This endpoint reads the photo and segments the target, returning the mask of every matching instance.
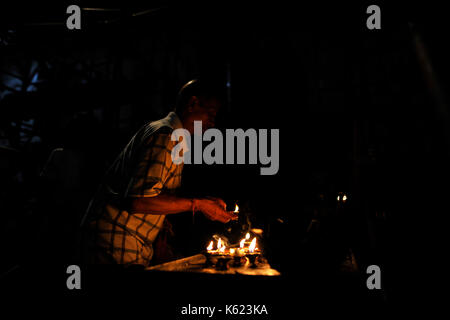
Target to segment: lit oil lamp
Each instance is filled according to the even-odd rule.
[[[241,248],[230,248],[229,251],[230,255],[233,259],[233,265],[234,267],[238,267],[242,265],[242,258],[244,257],[244,253]]]
[[[257,267],[256,262],[258,257],[261,256],[261,251],[257,247],[257,237],[255,237],[250,241],[251,237],[251,233],[247,232],[245,236],[239,241],[239,246],[228,247],[220,237],[217,237],[217,245],[214,249],[214,240],[210,242],[206,249],[205,255],[207,259],[206,266],[211,266],[215,265],[216,269],[223,270],[228,270],[228,262],[233,258],[233,266],[236,267],[242,266],[243,258],[246,257],[249,261],[252,267]],[[239,208],[236,204],[236,208],[234,212],[238,212]]]
[[[219,238],[217,247],[218,255],[218,259],[216,265],[216,269],[221,270],[227,270],[228,268],[228,263],[231,259],[230,251],[226,252],[226,247],[222,242],[220,238]]]
[[[205,267],[209,267],[213,265],[212,257],[214,253],[215,250],[213,250],[214,241],[211,241],[209,245],[207,247],[205,252],[206,262]]]
[[[208,252],[212,250],[213,249],[213,245],[214,243],[212,240],[207,248],[207,250]]]
[[[228,262],[232,257],[230,250],[229,251],[224,243],[220,237],[217,242],[217,246],[214,251],[214,241],[211,241],[206,250],[205,255],[207,259],[206,264],[207,267],[212,266],[215,264],[217,269],[224,270],[228,269]]]
[[[257,267],[256,262],[257,257],[261,254],[259,249],[256,246],[256,237],[254,237],[250,244],[248,248],[248,253],[247,251],[246,256],[249,260],[251,264],[251,267],[255,268]]]

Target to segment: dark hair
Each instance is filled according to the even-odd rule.
[[[196,96],[200,98],[216,98],[220,100],[222,99],[223,95],[221,86],[215,81],[208,81],[204,79],[201,80],[197,79],[193,79],[184,84],[180,90],[177,97],[177,102],[175,107],[175,111],[180,115],[183,113],[189,101],[192,96]]]

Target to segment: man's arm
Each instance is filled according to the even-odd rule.
[[[142,213],[158,215],[159,214],[174,214],[189,211],[201,211],[208,219],[225,223],[238,218],[233,212],[226,211],[225,203],[218,199],[191,199],[178,197],[173,195],[163,194],[159,194],[158,196],[152,197],[143,197],[129,198],[128,207],[128,211],[132,213]]]
[[[172,214],[189,211],[193,211],[194,199],[182,198],[172,195],[165,194],[161,194],[154,197],[137,197],[129,198],[128,206],[131,213],[135,212],[151,214],[157,215],[166,214]]]

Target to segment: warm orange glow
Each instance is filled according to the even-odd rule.
[[[245,241],[246,240],[250,239],[250,233],[247,233],[245,237]]]
[[[258,228],[252,228],[251,231],[256,234],[262,236],[263,232],[263,230]]]
[[[239,207],[236,203],[234,212],[237,213],[239,212]]]
[[[234,248],[230,248],[230,250],[229,251],[232,256],[235,252],[235,249]]]
[[[221,239],[220,237],[217,244],[217,248],[218,252],[223,253],[225,252],[226,247],[222,240]]]
[[[249,246],[249,252],[254,252],[256,247],[256,236],[251,242]]]
[[[208,251],[211,251],[213,248],[213,242],[212,240],[207,248]]]
[[[244,248],[245,240],[245,238],[241,240],[240,243],[240,247],[241,249]]]

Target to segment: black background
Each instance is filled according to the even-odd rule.
[[[255,225],[272,229],[267,244],[270,263],[283,272],[283,279],[271,283],[213,279],[215,287],[224,288],[222,295],[240,297],[236,303],[248,303],[248,296],[235,292],[247,284],[258,298],[255,303],[268,299],[278,311],[291,309],[300,313],[308,309],[308,301],[316,302],[320,307],[336,301],[338,306],[397,306],[411,298],[417,298],[423,303],[442,282],[448,176],[448,109],[445,98],[449,82],[447,57],[445,11],[431,4],[391,4],[376,2],[382,9],[382,30],[368,30],[365,24],[367,3],[349,4],[320,2],[291,5],[276,2],[267,4],[176,4],[162,1],[142,5],[81,2],[82,7],[122,8],[122,11],[83,13],[81,30],[66,30],[66,3],[52,6],[39,3],[23,5],[1,5],[1,71],[6,72],[13,65],[26,75],[33,61],[37,61],[41,82],[35,85],[35,91],[4,94],[0,103],[1,121],[4,128],[12,121],[35,119],[34,135],[41,137],[41,143],[33,144],[11,140],[11,146],[19,150],[2,168],[2,239],[4,282],[8,290],[56,293],[74,299],[112,294],[117,300],[131,292],[143,297],[156,295],[159,305],[173,311],[174,305],[192,303],[186,296],[196,291],[199,304],[212,296],[210,279],[188,278],[177,279],[106,269],[87,269],[82,292],[74,293],[65,289],[65,266],[77,260],[64,253],[65,243],[54,245],[60,224],[75,225],[105,170],[135,131],[145,122],[165,116],[173,104],[177,90],[184,82],[199,76],[213,76],[224,83],[231,76],[231,99],[222,111],[219,128],[280,128],[280,170],[276,176],[259,176],[259,166],[193,166],[184,168],[183,191],[191,195],[207,194],[223,197],[231,207],[236,200],[247,208]],[[350,194],[346,219],[333,225],[330,239],[320,249],[332,256],[344,246],[350,246],[357,256],[361,268],[374,263],[382,266],[385,287],[382,293],[367,292],[364,287],[364,275],[354,281],[335,277],[329,260],[310,252],[296,253],[315,209],[321,206],[335,211],[337,191]],[[86,158],[81,188],[75,196],[67,195],[66,207],[80,205],[66,222],[46,210],[53,201],[38,177],[52,149],[62,146],[82,151]],[[192,254],[218,226],[199,218],[187,233],[195,234],[186,250]],[[436,78],[427,77],[417,51],[417,44],[423,44]],[[130,13],[157,7],[154,13],[131,17]],[[182,294],[177,290],[180,286],[199,289]],[[83,120],[71,126],[74,115],[80,115]],[[15,180],[17,172],[21,172],[24,180]],[[280,298],[287,303],[274,303]]]

